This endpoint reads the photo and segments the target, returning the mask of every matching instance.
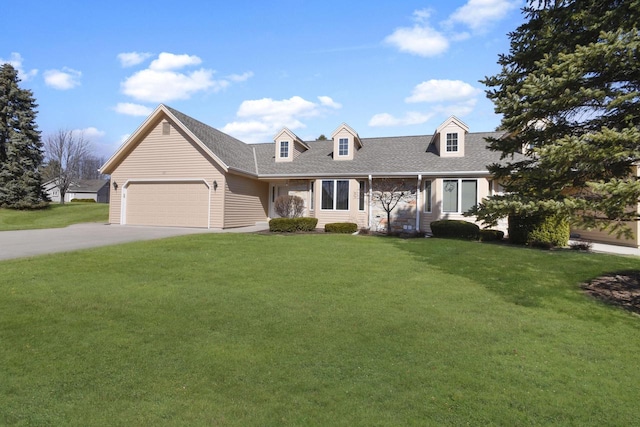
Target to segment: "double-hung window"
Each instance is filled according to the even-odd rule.
[[[458,134],[456,133],[447,133],[446,136],[446,151],[449,152],[457,152],[458,150]]]
[[[341,138],[339,139],[338,150],[338,155],[341,156],[348,156],[349,154],[349,143],[348,145],[349,140],[346,138]]]
[[[280,158],[287,158],[289,155],[289,142],[287,141],[280,141],[280,154],[279,152]]]
[[[326,210],[349,210],[349,180],[322,180],[322,188],[321,209]]]
[[[477,180],[453,179],[445,179],[443,182],[443,212],[452,213],[464,213],[468,211],[477,204]]]

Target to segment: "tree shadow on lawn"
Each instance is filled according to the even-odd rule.
[[[568,250],[548,251],[501,244],[474,242],[451,239],[428,238],[430,239],[388,239],[390,243],[420,259],[425,265],[425,275],[430,267],[450,274],[468,278],[500,296],[505,300],[514,304],[527,307],[539,307],[558,300],[593,304],[581,293],[580,284],[594,280],[607,272],[629,270],[640,270],[640,259],[599,254],[584,253]]]

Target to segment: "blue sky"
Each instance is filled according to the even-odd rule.
[[[44,137],[60,129],[82,130],[99,156],[109,157],[161,102],[249,143],[270,141],[284,125],[305,140],[331,134],[344,121],[363,137],[431,134],[449,115],[457,115],[474,131],[493,131],[500,121],[479,80],[498,72],[498,55],[509,51],[508,33],[522,23],[521,0],[366,1],[302,0],[272,1],[109,1],[2,1],[3,24],[0,28],[0,62],[9,62],[19,69],[22,87],[32,90],[39,105],[37,123]]]

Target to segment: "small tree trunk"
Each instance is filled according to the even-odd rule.
[[[391,211],[389,210],[387,210],[387,235],[391,235]]]

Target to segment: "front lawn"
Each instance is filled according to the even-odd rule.
[[[97,222],[107,222],[108,216],[109,205],[102,203],[78,203],[52,204],[46,209],[36,210],[22,210],[0,209],[0,231],[13,230],[53,228],[62,228],[76,223]]]
[[[370,236],[323,235],[205,234],[26,259],[0,262],[0,425],[390,425],[640,425],[637,401],[640,390],[640,317],[586,298],[576,284],[607,272],[640,268],[639,259],[563,251],[552,252],[452,240],[379,238]]]

